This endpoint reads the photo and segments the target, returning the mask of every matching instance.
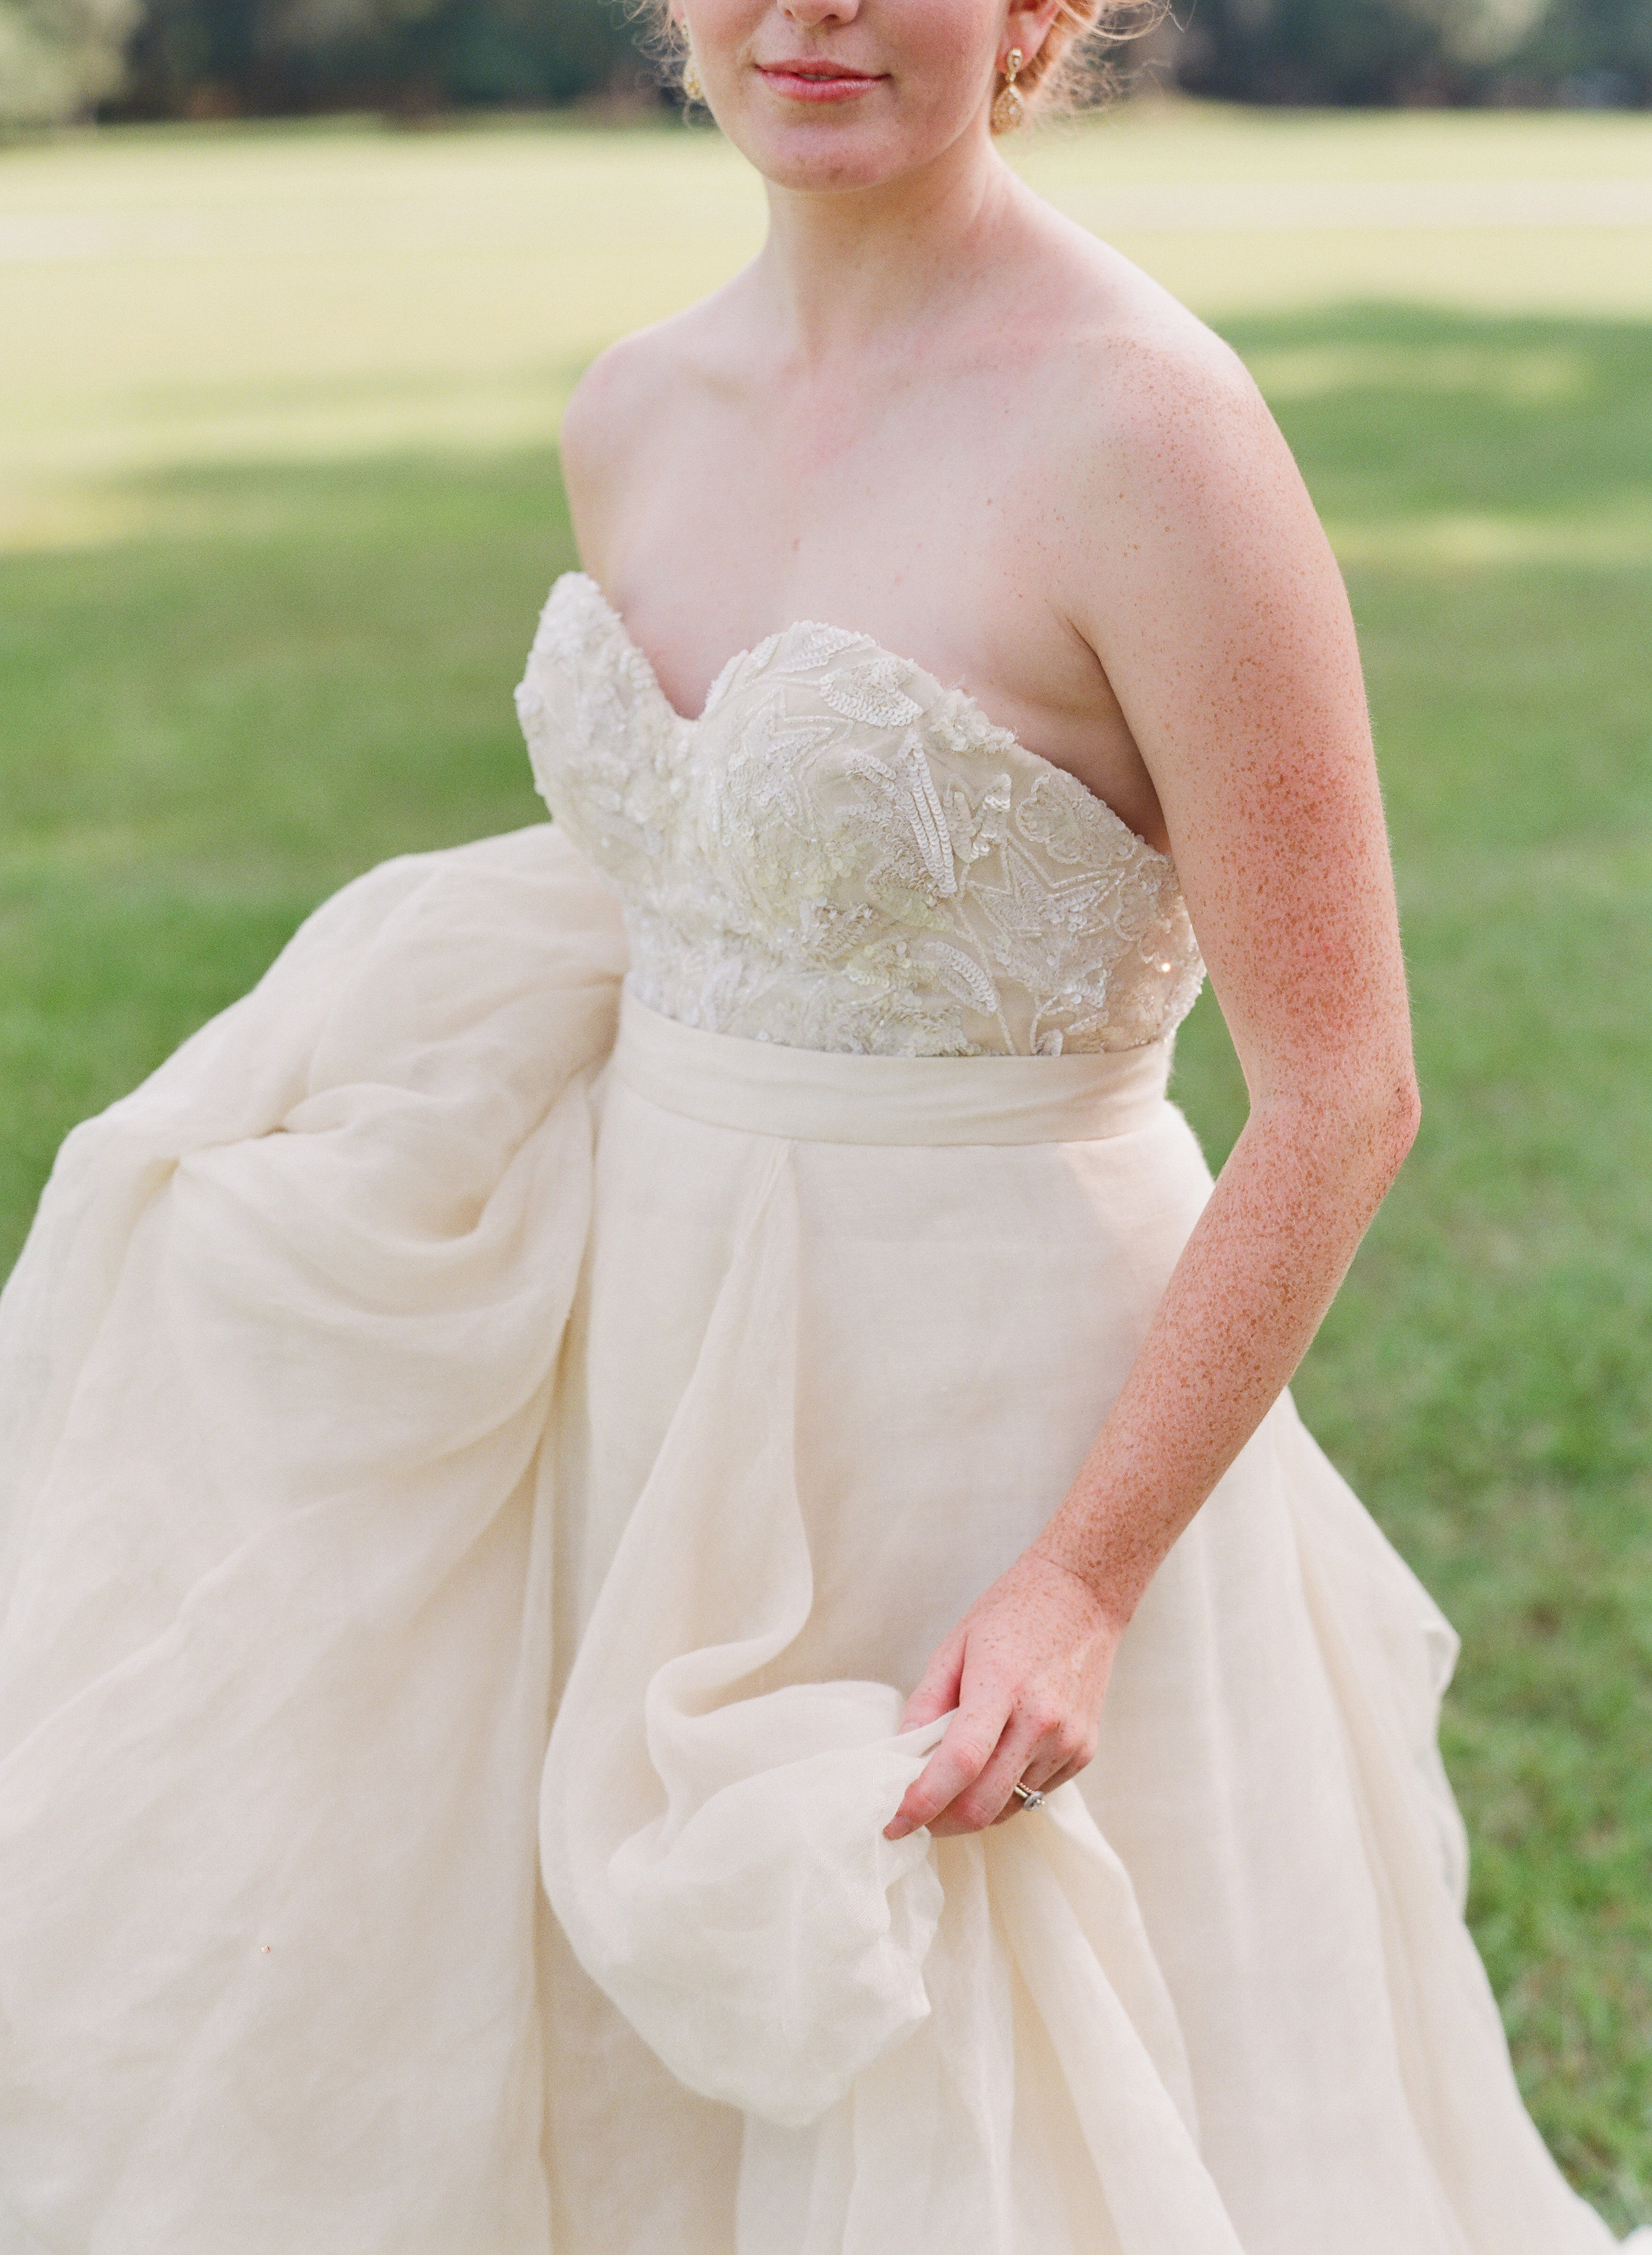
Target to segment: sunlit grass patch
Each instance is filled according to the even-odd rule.
[[[393,454],[419,448],[510,451],[549,439],[576,372],[606,341],[712,289],[754,252],[763,235],[763,194],[739,158],[712,130],[668,124],[618,135],[517,119],[489,128],[411,134],[333,122],[196,131],[130,130],[0,152],[0,539],[32,548],[62,538],[67,509],[112,522],[103,489],[133,471]],[[1255,310],[1390,299],[1517,311],[1652,314],[1652,122],[1641,116],[1250,113],[1213,105],[1142,102],[1011,146],[1027,177],[1196,306],[1224,322]],[[1575,373],[1536,338],[1501,369],[1484,346],[1438,341],[1423,350],[1377,335],[1286,350],[1269,375],[1283,398],[1400,377],[1410,389],[1564,393]]]

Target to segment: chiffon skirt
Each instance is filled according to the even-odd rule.
[[[622,1001],[618,916],[569,847],[543,828],[375,871],[318,913],[257,989],[67,1146],[0,1311],[0,2249],[11,2255],[1585,2255],[1613,2243],[1550,2164],[1520,2103],[1494,2003],[1461,1920],[1465,1844],[1433,1742],[1452,1633],[1282,1400],[1167,1559],[1123,1641],[1093,1767],[1037,1811],[965,1840],[881,1837],[939,1728],[899,1736],[901,1706],[933,1646],[1048,1518],[1117,1389],[1210,1183],[1156,1051],[1057,1059],[893,1060],[800,1052],[693,1031]]]

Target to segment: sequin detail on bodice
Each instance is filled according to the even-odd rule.
[[[1192,1008],[1204,973],[1173,866],[1083,785],[990,722],[974,701],[857,633],[803,621],[729,660],[697,719],[679,715],[596,583],[577,573],[558,580],[542,615],[517,701],[537,781],[550,809],[622,903],[630,943],[632,989],[654,1011],[699,1029],[820,1050],[917,1057],[1125,1050],[1163,1039]]]

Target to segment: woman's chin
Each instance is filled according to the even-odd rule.
[[[794,193],[844,193],[882,187],[922,168],[938,153],[930,137],[910,136],[890,130],[889,123],[833,114],[821,104],[810,114],[777,126],[768,121],[742,132],[740,123],[724,130],[761,175],[774,186]]]

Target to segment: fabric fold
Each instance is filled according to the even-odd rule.
[[[902,1697],[889,1685],[853,1681],[764,1684],[811,1612],[813,1581],[793,1471],[798,1231],[788,1146],[779,1142],[756,1158],[735,1247],[690,1384],[628,1525],[560,1702],[544,1774],[539,1829],[545,1889],[581,1963],[688,2088],[783,2125],[812,2121],[929,2012],[920,1968],[938,1914],[940,1891],[921,1837],[889,1843],[884,1826],[940,1730],[896,1737]]]
[[[380,870],[320,911],[254,993],[67,1147],[0,1317],[0,1395],[17,1414],[5,1451],[11,1585],[0,1642],[0,2183],[21,2224],[49,2247],[288,2255],[296,2244],[451,2255],[456,2247],[534,2248],[547,2230],[538,2132],[542,2068],[533,1981],[533,1787],[544,1746],[550,1659],[549,1527],[538,1465],[555,1363],[588,1231],[593,1130],[585,1079],[610,1043],[623,949],[614,910],[562,841],[542,829]]]

